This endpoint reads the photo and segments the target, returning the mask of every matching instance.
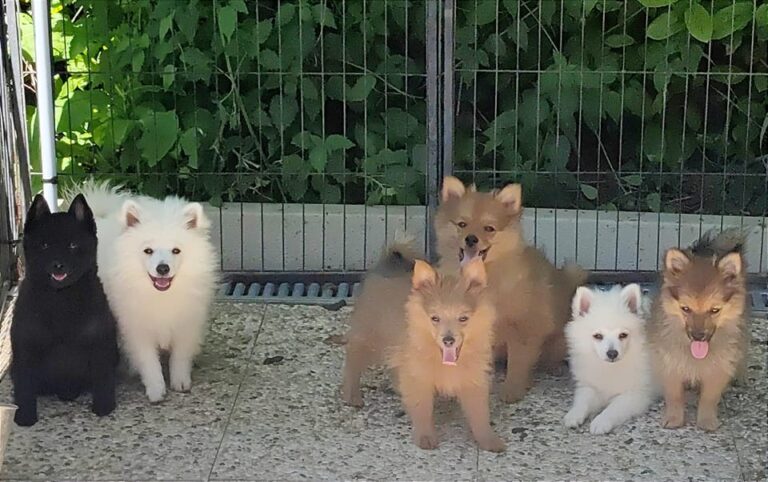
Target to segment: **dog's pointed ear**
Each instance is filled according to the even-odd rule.
[[[121,209],[120,219],[124,228],[131,228],[140,224],[142,215],[140,206],[134,200],[125,200]]]
[[[443,184],[441,194],[441,202],[444,203],[452,199],[459,199],[466,193],[466,189],[461,180],[453,176],[446,176],[443,180]]]
[[[471,291],[485,288],[487,285],[487,276],[484,262],[481,257],[475,257],[461,268],[462,275],[467,283],[467,289]]]
[[[743,270],[743,261],[740,253],[736,252],[732,252],[724,256],[718,261],[717,266],[718,269],[723,276],[727,278],[736,278],[740,276]]]
[[[96,233],[96,226],[93,213],[83,194],[78,194],[72,201],[68,210],[68,213],[74,215],[76,220],[86,226],[92,233]]]
[[[437,274],[433,268],[426,262],[421,260],[416,260],[414,264],[412,279],[412,288],[415,290],[419,290],[436,285],[437,280]]]
[[[587,314],[590,310],[593,298],[593,294],[592,289],[582,286],[577,288],[572,303],[572,314],[574,318]]]
[[[639,285],[635,283],[633,283],[624,287],[621,291],[621,297],[622,301],[632,314],[639,314],[640,312],[642,300],[642,291]]]
[[[498,201],[502,202],[507,209],[511,214],[516,215],[520,213],[522,209],[522,192],[521,185],[517,183],[509,184],[496,193],[495,197]]]
[[[665,270],[670,273],[676,276],[680,274],[686,270],[690,263],[690,259],[686,253],[679,249],[675,248],[670,248],[665,255]]]
[[[184,208],[183,212],[185,223],[185,227],[188,229],[207,229],[210,224],[204,212],[202,205],[196,202],[192,202],[187,204]]]
[[[29,209],[26,217],[24,230],[27,231],[38,221],[51,214],[46,200],[42,195],[38,194],[35,197]]]

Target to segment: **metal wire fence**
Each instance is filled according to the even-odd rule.
[[[224,271],[350,271],[366,269],[397,230],[412,232],[426,249],[430,244],[429,224],[440,178],[450,171],[487,189],[508,181],[523,182],[527,232],[555,261],[574,260],[590,269],[616,271],[655,271],[664,248],[689,242],[708,227],[743,226],[750,232],[750,270],[767,274],[768,146],[768,7],[755,0],[578,0],[278,0],[251,2],[240,0],[53,0],[51,14],[54,62],[57,147],[61,184],[96,174],[150,194],[176,193],[211,203]],[[25,60],[33,60],[31,18],[24,2],[20,19]],[[39,186],[40,166],[32,128],[33,187]],[[29,72],[27,103],[34,106],[34,74]]]

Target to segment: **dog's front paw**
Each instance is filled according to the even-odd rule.
[[[570,428],[574,428],[578,427],[583,424],[586,419],[587,415],[581,411],[572,408],[563,418],[563,422],[565,426]]]
[[[495,433],[491,433],[485,437],[477,440],[478,446],[482,450],[499,453],[506,451],[506,445],[504,441]]]
[[[605,434],[610,432],[613,430],[614,426],[613,422],[609,418],[602,415],[599,415],[593,419],[590,425],[590,433],[595,434]]]
[[[361,390],[354,391],[346,387],[342,387],[342,400],[347,404],[353,407],[360,408],[364,406]]]
[[[514,403],[519,401],[525,396],[527,392],[527,388],[523,385],[507,383],[506,382],[500,386],[500,397],[503,402],[508,403]]]
[[[38,422],[38,417],[36,411],[28,411],[18,410],[15,414],[14,419],[15,423],[19,426],[25,427],[29,427],[34,425]]]
[[[662,421],[662,427],[670,429],[675,429],[683,426],[685,421],[684,410],[672,409],[674,410],[666,409],[663,416]]]
[[[717,430],[721,425],[716,414],[703,414],[699,413],[697,417],[697,426],[701,429],[709,432],[713,432]]]
[[[161,383],[154,383],[146,385],[146,394],[148,398],[151,403],[158,403],[163,400],[166,394],[166,390],[165,383],[163,382]]]
[[[110,414],[114,411],[116,407],[116,403],[114,399],[110,399],[112,400],[101,401],[97,403],[95,401],[93,404],[92,410],[94,414],[100,417],[106,416]]]
[[[171,387],[174,391],[181,392],[189,392],[191,388],[191,374],[187,373],[179,374],[181,373],[173,373],[171,377]]]
[[[438,442],[437,435],[433,432],[428,433],[418,433],[414,434],[414,438],[415,442],[419,447],[423,449],[428,450],[436,449],[438,446]]]

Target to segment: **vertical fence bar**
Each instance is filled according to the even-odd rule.
[[[52,62],[51,58],[52,52],[51,45],[48,0],[31,0],[35,37],[35,54],[37,85],[37,97],[38,117],[40,133],[40,147],[42,168],[44,196],[52,212],[57,212],[57,201],[55,135],[54,121]]]
[[[426,45],[427,119],[427,142],[426,197],[427,205],[426,210],[427,258],[433,261],[436,254],[436,240],[432,221],[437,204],[439,181],[439,175],[438,100],[438,21],[437,13],[438,0],[427,0],[426,5]]]
[[[451,174],[453,170],[454,136],[454,95],[455,89],[454,74],[455,70],[454,59],[454,36],[455,0],[444,0],[443,7],[443,115],[443,129],[442,133],[443,143],[441,177]]]

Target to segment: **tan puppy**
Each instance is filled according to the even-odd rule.
[[[494,315],[493,305],[485,293],[486,279],[484,264],[479,260],[466,265],[459,276],[440,276],[424,261],[415,261],[411,274],[402,268],[408,266],[400,251],[392,251],[371,274],[353,312],[347,347],[342,395],[346,402],[356,406],[363,405],[360,390],[360,375],[369,365],[384,362],[393,369],[397,388],[401,395],[404,407],[412,421],[414,441],[421,448],[432,449],[438,446],[433,417],[434,394],[457,396],[468,421],[473,435],[481,449],[498,452],[506,446],[490,426],[489,407],[490,372],[492,364],[492,334]]]
[[[737,231],[726,231],[717,236],[708,233],[687,250],[671,249],[666,253],[660,294],[655,302],[649,327],[649,338],[654,354],[653,359],[656,372],[663,383],[665,400],[665,409],[662,426],[675,429],[685,424],[685,386],[699,387],[697,425],[704,430],[713,431],[719,427],[718,407],[722,394],[731,380],[743,371],[749,340],[745,267],[743,257],[744,235]]]
[[[511,184],[500,190],[491,192],[477,192],[473,185],[468,189],[456,177],[446,177],[443,183],[441,202],[435,221],[441,268],[449,272],[476,258],[485,260],[489,287],[498,315],[496,326],[497,351],[507,358],[507,377],[501,388],[501,398],[508,403],[520,400],[530,387],[532,370],[540,358],[548,366],[559,366],[567,355],[563,329],[571,314],[570,304],[577,287],[585,281],[587,275],[579,268],[571,265],[558,271],[539,250],[525,244],[520,224],[522,212],[521,188],[520,184]]]

